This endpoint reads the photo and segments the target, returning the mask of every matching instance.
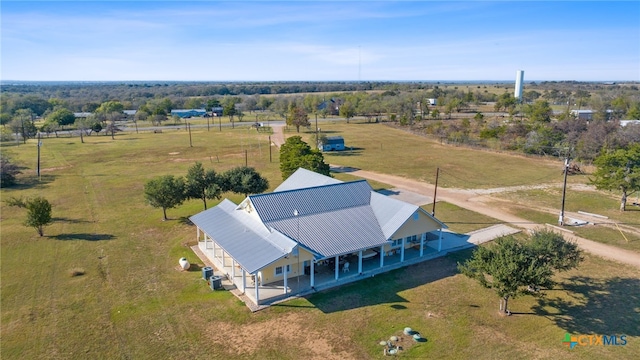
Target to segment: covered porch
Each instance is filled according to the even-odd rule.
[[[361,251],[298,264],[290,264],[294,267],[301,266],[300,270],[295,272],[305,275],[287,277],[285,272],[282,280],[264,284],[260,281],[262,277],[260,271],[253,274],[248,273],[211,238],[206,235],[198,243],[198,251],[207,258],[202,260],[213,265],[215,275],[220,275],[227,279],[227,284],[233,288],[238,294],[242,294],[243,300],[248,300],[256,307],[273,303],[294,296],[303,295],[360,280],[365,277],[371,276],[437,257],[442,249],[443,233],[441,229],[436,231],[423,234],[417,242],[412,243],[403,241],[402,245],[397,248],[389,249],[384,246],[368,249]]]

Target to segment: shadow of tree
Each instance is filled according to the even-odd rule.
[[[41,188],[53,182],[56,178],[56,176],[51,174],[41,174],[40,179],[34,175],[21,176],[19,175],[16,180],[16,184],[7,188],[14,190],[22,190],[34,188]]]
[[[91,221],[78,219],[72,219],[64,217],[54,217],[51,219],[55,222],[64,222],[73,224],[86,223],[91,223]]]
[[[94,241],[111,240],[115,239],[115,236],[110,234],[97,234],[79,233],[74,234],[61,234],[53,236],[47,236],[50,238],[58,240],[79,240]]]
[[[545,297],[538,299],[538,303],[532,307],[535,314],[544,316],[556,322],[558,326],[570,333],[583,334],[624,334],[632,336],[640,336],[640,279],[615,277],[616,278],[601,279],[584,276],[574,276],[560,284],[569,297],[551,296],[547,293]]]

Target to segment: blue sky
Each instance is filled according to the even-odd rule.
[[[640,81],[640,2],[550,1],[469,1],[355,1],[252,1],[139,1],[70,1],[19,1],[3,0],[1,4],[0,80],[64,81],[115,81],[138,80],[225,81],[478,80],[513,80],[517,69],[525,69],[525,80]]]

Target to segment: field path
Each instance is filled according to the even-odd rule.
[[[284,130],[285,124],[271,124],[271,126],[273,130],[273,134],[271,138],[272,143],[279,148],[283,145],[285,141]]]
[[[480,190],[478,191],[438,187],[437,192],[437,199],[448,202],[455,205],[499,220],[522,228],[531,230],[539,228],[542,224],[536,224],[508,213],[484,202],[490,198]],[[434,185],[397,176],[350,168],[332,166],[332,171],[349,173],[356,176],[381,182],[426,196],[433,196],[434,190]],[[640,268],[640,254],[633,252],[579,237],[572,234],[563,232],[564,238],[574,241],[584,250],[604,258],[631,265]]]

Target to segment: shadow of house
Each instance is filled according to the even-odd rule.
[[[555,296],[548,294],[544,297],[539,299],[533,310],[536,314],[545,316],[553,321],[561,328],[572,334],[587,334],[640,336],[640,316],[639,312],[640,296],[640,279],[618,277],[606,279],[601,279],[584,276],[574,276],[561,283],[562,289],[570,298]]]
[[[458,274],[456,261],[447,256],[438,258],[381,274],[360,281],[329,289],[307,296],[307,300],[324,313],[329,313],[374,305],[387,304],[398,311],[408,308],[402,304],[410,301],[397,294],[403,291]]]

